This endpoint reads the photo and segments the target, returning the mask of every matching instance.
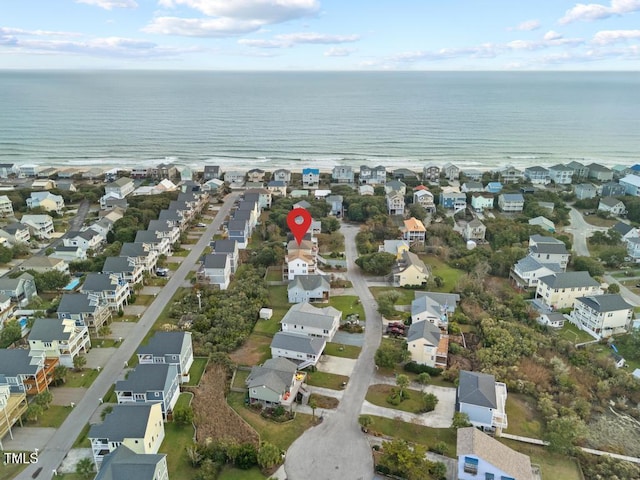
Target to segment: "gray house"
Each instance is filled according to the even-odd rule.
[[[329,214],[338,217],[342,217],[343,213],[343,195],[330,195],[325,198],[325,202],[330,205],[330,210]]]
[[[205,254],[201,267],[198,272],[198,277],[202,280],[206,280],[212,285],[217,285],[222,290],[226,290],[229,285],[231,277],[231,262],[229,256],[223,253]]]
[[[263,365],[253,367],[246,381],[250,403],[260,403],[264,405],[278,405],[289,406],[295,401],[296,397],[306,375],[297,371],[297,365],[291,361],[284,358],[274,358],[266,360]]]
[[[289,303],[312,302],[319,302],[328,300],[330,295],[330,283],[328,277],[321,275],[297,275],[288,285],[288,297]]]
[[[145,364],[169,364],[176,365],[181,383],[189,382],[189,371],[193,362],[193,352],[191,332],[156,332],[149,340],[146,345],[141,345],[137,351],[138,362],[140,365]]]
[[[574,191],[577,199],[579,200],[586,199],[595,198],[597,194],[597,190],[595,186],[591,184],[587,183],[582,183],[584,184],[579,184],[575,186]]]
[[[6,275],[0,278],[0,293],[10,297],[12,302],[26,305],[38,294],[33,276],[26,272],[15,278],[10,278]]]
[[[203,177],[205,181],[211,180],[214,179],[220,179],[220,166],[216,165],[205,165],[204,170]]]
[[[126,479],[145,480],[169,480],[168,469],[166,461],[166,454],[139,454],[124,445],[120,445],[115,451],[104,456],[101,467],[94,480],[122,480]]]
[[[178,368],[175,364],[143,364],[130,371],[126,379],[115,382],[115,388],[118,404],[133,403],[160,403],[163,416],[165,420],[172,411],[180,394]]]
[[[332,173],[332,180],[337,183],[341,183],[352,184],[354,183],[354,173],[352,167],[348,166],[334,166]]]
[[[84,323],[94,335],[101,326],[107,323],[111,320],[111,313],[105,301],[101,300],[99,296],[86,293],[75,293],[71,294],[63,294],[57,309],[57,317],[60,319],[71,319]]]
[[[588,165],[589,172],[587,177],[593,179],[603,182],[609,182],[613,180],[613,171],[607,167],[596,163],[591,163],[593,164]]]
[[[611,197],[622,196],[626,194],[626,186],[616,182],[608,182],[602,185],[602,189],[601,194],[604,197]]]
[[[231,274],[235,273],[239,263],[239,252],[238,243],[236,240],[226,239],[222,239],[211,242],[210,246],[212,247],[213,253],[220,254],[225,254],[230,258],[230,262]]]

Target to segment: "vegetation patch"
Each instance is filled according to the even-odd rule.
[[[329,305],[341,311],[344,319],[353,314],[358,314],[360,322],[364,322],[366,320],[365,316],[364,309],[358,296],[350,295],[344,295],[342,296],[332,296],[329,301]]]
[[[339,404],[339,400],[336,398],[314,393],[310,395],[309,404],[312,404],[312,402],[315,402],[315,408],[326,409],[333,409],[337,408]]]
[[[194,386],[198,385],[204,373],[208,361],[208,357],[195,357],[192,365],[189,371],[190,377],[190,381],[185,385],[190,386]]]
[[[398,296],[395,305],[410,305],[415,297],[415,290],[411,289],[398,288],[390,287],[369,287],[369,289],[376,300],[377,301],[380,297],[380,295],[389,292],[397,292]]]
[[[540,466],[541,470],[542,478],[551,478],[555,480],[582,480],[582,476],[577,461],[570,457],[552,453],[543,447],[524,443],[501,438],[497,438],[500,442],[517,451],[531,457],[531,462]]]
[[[83,369],[82,371],[78,372],[70,368],[67,372],[66,379],[64,383],[64,387],[77,388],[88,388],[93,382],[99,374],[98,370],[92,369]]]
[[[534,438],[541,438],[543,420],[541,416],[537,411],[536,403],[535,399],[521,394],[512,393],[508,395],[506,405],[506,412],[509,420],[508,433],[511,434]]]
[[[340,344],[331,342],[333,343],[327,343],[325,349],[323,353],[327,355],[344,358],[357,359],[359,356],[361,351],[361,347],[350,345]]]
[[[419,391],[406,388],[400,394],[400,388],[385,384],[377,384],[369,387],[366,397],[366,400],[375,405],[404,411],[411,413],[421,413],[425,411],[425,402],[423,398],[426,395],[430,395]],[[434,404],[431,410],[436,407]]]
[[[565,321],[563,328],[557,330],[557,334],[563,339],[568,341],[574,344],[593,341],[596,339],[591,335],[572,324],[568,321]]]
[[[369,429],[369,433],[376,435],[381,435],[403,439],[407,441],[429,446],[442,442],[446,445],[447,456],[455,457],[457,438],[456,430],[452,428],[434,428],[428,427],[414,423],[405,422],[401,420],[375,416],[368,416],[372,420]]]
[[[233,384],[233,388],[237,388],[246,389],[246,380],[251,372],[248,370],[240,369],[236,369]]]
[[[334,390],[340,390],[345,387],[350,377],[331,373],[316,371],[307,373],[306,383],[309,385],[327,388]]]
[[[271,353],[270,346],[272,338],[272,335],[265,334],[254,332],[248,338],[241,347],[229,354],[229,357],[235,364],[245,366],[252,366],[260,364],[271,357]]]
[[[158,452],[167,454],[167,467],[170,478],[193,478],[196,471],[189,459],[187,448],[193,444],[194,430],[193,426],[189,425],[181,425],[174,422],[165,423],[165,437],[161,446]]]

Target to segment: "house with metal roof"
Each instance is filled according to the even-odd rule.
[[[411,360],[419,364],[437,368],[446,368],[447,364],[448,348],[448,335],[442,333],[440,329],[428,320],[413,322],[409,329],[407,337],[407,348],[411,356]]]
[[[28,337],[29,347],[31,351],[38,352],[42,351],[47,358],[58,358],[60,364],[70,368],[74,366],[73,362],[74,358],[82,353],[86,354],[91,346],[88,327],[82,322],[71,319],[49,318],[39,318],[34,321]]]
[[[625,333],[630,330],[633,317],[633,310],[634,306],[630,304],[619,294],[606,294],[602,295],[585,296],[577,298],[574,304],[574,308],[569,317],[570,321],[579,328],[586,331],[598,339],[603,338],[607,338],[615,334]]]
[[[139,364],[155,364],[159,363],[176,365],[178,369],[178,373],[181,383],[188,382],[190,378],[189,371],[193,362],[193,354],[192,337],[191,332],[156,332],[148,341],[146,344],[140,346],[136,352]]]
[[[140,364],[130,371],[126,379],[117,381],[115,387],[118,404],[133,403],[160,403],[164,420],[171,414],[179,396],[179,381],[178,368],[175,364],[159,363],[152,364]]]
[[[506,410],[507,391],[505,383],[496,382],[494,375],[461,370],[459,374],[459,381],[456,400],[456,411],[468,414],[470,423],[475,427],[490,431],[500,431],[508,426]]]
[[[111,313],[105,301],[101,299],[98,295],[86,293],[64,293],[61,298],[57,308],[57,317],[60,319],[71,319],[76,322],[80,322],[86,325],[90,331],[96,334],[101,326],[107,324],[111,319]]]
[[[168,469],[166,459],[166,454],[141,454],[135,452],[125,445],[120,445],[112,452],[104,456],[102,462],[101,467],[94,480],[169,480]]]
[[[342,316],[342,312],[330,306],[322,308],[313,306],[307,302],[302,302],[294,305],[289,309],[280,322],[282,332],[295,334],[305,336],[310,336],[323,338],[328,341],[332,340],[339,327]]]
[[[296,275],[294,279],[289,282],[287,289],[289,303],[314,302],[321,302],[328,301],[330,296],[330,282],[327,276],[316,274],[310,275]]]
[[[281,405],[287,407],[292,405],[296,398],[306,377],[306,373],[298,371],[298,366],[293,362],[285,358],[273,358],[267,360],[261,365],[253,367],[245,382],[248,390],[249,402],[252,404],[259,403],[265,406]]]
[[[603,294],[600,283],[592,278],[587,271],[580,271],[578,272],[566,272],[556,273],[539,278],[536,288],[535,298],[540,300],[548,307],[555,310],[566,308],[572,308],[577,298],[587,296]]]
[[[276,333],[273,338],[270,346],[272,358],[286,358],[291,360],[297,364],[297,368],[301,370],[311,365],[315,366],[319,360],[326,345],[326,339],[323,337],[316,337],[280,331]]]
[[[113,406],[113,410],[106,415],[102,423],[91,425],[87,437],[90,441],[94,462],[99,472],[106,456],[122,446],[129,448],[132,452],[140,454],[156,454],[164,440],[165,434],[161,405],[157,402],[146,404],[125,404]]]
[[[457,468],[457,479],[462,480],[535,480],[540,478],[539,474],[534,474],[540,469],[532,465],[529,457],[512,449],[474,427],[466,427],[457,430],[457,440],[456,451],[458,459]]]

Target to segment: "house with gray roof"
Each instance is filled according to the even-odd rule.
[[[115,389],[118,404],[133,403],[160,403],[163,417],[166,420],[173,410],[179,396],[179,381],[178,368],[175,364],[159,363],[152,364],[141,364],[129,372],[127,378],[116,382]]]
[[[557,263],[542,263],[531,256],[525,256],[517,262],[511,269],[510,274],[510,278],[518,288],[524,289],[535,288],[539,278],[564,271],[563,267]]]
[[[470,423],[475,427],[490,431],[500,430],[508,426],[506,411],[507,390],[505,383],[496,382],[494,375],[461,370],[459,374],[459,384],[456,399],[456,411],[468,414]]]
[[[600,193],[604,198],[609,196],[613,197],[622,196],[626,194],[626,189],[625,185],[623,185],[617,182],[611,182],[604,183],[601,187],[601,191]]]
[[[157,237],[164,237],[168,238],[170,244],[172,245],[179,241],[180,237],[180,230],[179,226],[173,225],[169,222],[165,220],[150,220],[147,230],[155,233]]]
[[[225,290],[228,288],[231,278],[231,265],[229,256],[224,253],[214,253],[205,255],[200,268],[198,271],[198,278],[203,281],[207,282],[211,285],[217,286],[221,290]]]
[[[102,423],[91,425],[87,437],[90,441],[94,461],[99,472],[106,456],[123,446],[138,454],[156,454],[164,440],[165,434],[161,405],[157,402],[146,404],[129,404],[115,405],[110,413],[106,415]],[[121,476],[117,480],[125,480]]]
[[[159,256],[159,252],[153,248],[152,244],[137,242],[126,242],[121,245],[120,256],[125,256],[134,259],[136,264],[143,266],[144,270],[148,272],[152,272],[156,266]]]
[[[506,193],[498,195],[498,206],[501,211],[507,213],[522,212],[524,205],[524,198],[522,194],[518,193]]]
[[[30,234],[39,239],[51,239],[54,232],[55,231],[52,217],[48,215],[32,214],[26,214],[21,217],[21,222],[30,228]]]
[[[387,173],[386,171],[386,167],[379,165],[375,167],[370,167],[366,165],[361,165],[359,171],[359,180],[360,184],[379,185],[377,184],[384,185],[386,182]]]
[[[561,241],[552,237],[544,236],[536,234],[529,237],[529,249],[528,256],[542,264],[560,264],[562,271],[566,270],[569,261],[570,255],[566,248],[566,245]]]
[[[627,242],[631,239],[640,237],[640,229],[639,229],[628,224],[623,222],[617,222],[610,230],[617,232],[621,237],[622,241]]]
[[[158,252],[159,255],[164,255],[168,256],[171,254],[172,240],[166,236],[159,235],[155,230],[139,230],[136,235],[134,243],[142,243],[150,246],[150,248]]]
[[[465,193],[480,192],[484,191],[484,187],[482,183],[478,181],[466,181],[461,187],[461,191]]]
[[[569,308],[573,307],[575,300],[580,297],[603,294],[600,283],[591,277],[587,271],[580,271],[578,272],[565,272],[557,273],[539,278],[536,288],[535,298],[540,300],[548,307],[555,310],[565,308]]]
[[[19,348],[13,349],[0,349],[0,378],[4,379],[2,383],[8,384],[12,393],[25,393],[28,395],[34,395],[42,392],[48,390],[48,385],[53,381],[53,370],[58,364],[58,358],[47,358],[44,351],[32,351]]]
[[[583,179],[588,177],[589,173],[589,167],[588,167],[581,163],[576,161],[572,161],[565,165],[573,170],[573,176],[579,179]]]
[[[69,247],[62,245],[57,245],[54,250],[49,256],[50,258],[59,259],[67,262],[71,262],[83,260],[87,260],[87,252],[79,247]]]
[[[94,480],[169,480],[168,469],[166,459],[166,454],[140,454],[135,452],[125,445],[121,445],[112,452],[104,456],[102,462],[101,467]]]
[[[96,334],[101,326],[107,324],[112,318],[111,313],[105,301],[95,294],[83,293],[65,293],[62,296],[58,305],[56,314],[59,319],[71,319],[76,322],[80,322],[86,325],[92,333]]]
[[[605,294],[603,295],[597,295],[580,297],[575,300],[574,308],[569,317],[570,321],[579,328],[586,331],[598,339],[607,338],[615,334],[626,333],[630,330],[633,317],[633,310],[634,306],[630,304],[619,294]]]
[[[326,340],[322,337],[316,337],[280,331],[276,333],[273,338],[270,346],[272,358],[286,358],[291,360],[297,364],[297,368],[301,370],[311,365],[315,366],[319,360],[326,345]]]
[[[104,274],[117,276],[119,280],[126,281],[132,286],[142,282],[144,277],[144,267],[141,265],[136,263],[134,258],[123,256],[117,257],[107,257],[103,266],[102,273]]]
[[[330,296],[330,282],[328,277],[322,275],[315,274],[311,275],[297,275],[289,282],[287,290],[289,303],[314,302],[323,302],[328,300]]]
[[[291,171],[286,169],[278,169],[274,171],[272,176],[272,180],[285,182],[287,185],[291,180]]]
[[[60,364],[70,368],[74,366],[73,362],[74,358],[82,353],[86,354],[91,346],[88,328],[84,323],[71,319],[49,318],[39,318],[34,321],[28,337],[29,347],[31,351],[38,352],[43,352],[47,358],[58,358]]]
[[[598,207],[598,211],[606,212],[613,216],[617,216],[626,214],[626,207],[624,203],[620,200],[616,198],[612,197],[604,197],[600,199]]]
[[[80,289],[81,293],[88,293],[97,295],[101,300],[105,302],[110,310],[115,311],[121,310],[127,303],[128,298],[130,294],[130,288],[129,283],[121,279],[116,275],[93,273],[88,273],[84,282]]]
[[[332,181],[337,183],[354,184],[354,172],[352,167],[348,166],[334,166],[332,172]]]
[[[23,223],[19,222],[14,222],[0,228],[0,237],[5,238],[8,243],[12,245],[15,245],[19,243],[27,243],[30,239],[30,233],[29,226]]]
[[[394,286],[419,285],[426,283],[431,274],[430,268],[415,254],[407,250],[402,252],[398,261],[393,267],[389,278]]]
[[[588,174],[588,178],[592,178],[601,182],[607,182],[612,181],[613,177],[613,171],[607,167],[596,163],[591,163],[593,164],[588,165],[589,172]]]
[[[457,440],[456,451],[458,459],[457,468],[457,479],[462,480],[508,480],[535,480],[540,476],[535,474],[529,457],[512,449],[474,427],[466,427],[457,430]]]
[[[588,183],[584,183],[576,185],[575,184],[574,191],[577,200],[588,199],[597,197],[597,191],[596,187],[592,184]]]
[[[90,228],[82,231],[68,231],[63,240],[63,245],[70,246],[79,247],[86,251],[90,249],[95,250],[107,239],[96,231]]]
[[[220,239],[220,240],[211,241],[210,245],[212,248],[213,253],[220,254],[225,254],[229,257],[230,263],[231,273],[234,274],[239,265],[239,252],[238,243],[236,240],[228,239]]]
[[[220,179],[221,173],[220,166],[218,165],[205,165],[203,175],[203,179],[206,181],[214,179]]]
[[[248,389],[249,402],[252,404],[259,403],[265,406],[281,405],[286,407],[291,406],[295,399],[306,376],[303,372],[298,372],[297,364],[285,358],[274,358],[266,360],[262,365],[253,367],[245,382]]]
[[[181,383],[188,382],[190,378],[189,371],[193,362],[193,354],[192,337],[191,332],[156,332],[148,341],[146,344],[140,346],[137,351],[138,362],[140,365],[145,364],[172,364],[177,366],[179,378]]]
[[[415,291],[415,298],[412,302],[411,307],[411,316],[412,322],[428,321],[437,327],[446,331],[448,327],[448,316],[454,313],[460,300],[460,296],[457,294],[433,292],[425,292]]]
[[[411,360],[419,364],[437,368],[446,368],[447,364],[448,348],[448,335],[442,333],[440,329],[428,320],[413,322],[409,329],[407,337],[407,348],[411,356]]]
[[[573,172],[572,168],[566,165],[558,164],[548,168],[549,176],[552,181],[556,184],[567,185],[572,183]]]
[[[342,312],[330,306],[322,308],[316,307],[306,302],[302,302],[292,306],[280,321],[281,327],[283,332],[306,336],[322,337],[328,341],[332,340],[339,327],[342,316]]]
[[[545,185],[549,184],[551,180],[550,178],[548,169],[540,166],[532,166],[524,168],[524,178],[528,180],[533,184],[536,185],[536,184]]]
[[[22,305],[26,305],[38,294],[33,276],[26,272],[15,278],[11,278],[6,275],[0,278],[0,293],[10,297],[12,302],[17,303]]]
[[[343,195],[330,195],[325,198],[325,202],[330,205],[330,209],[329,214],[338,217],[342,217],[343,213]]]

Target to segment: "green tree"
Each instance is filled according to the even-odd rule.
[[[378,367],[387,368],[394,368],[396,365],[405,361],[409,358],[409,352],[404,348],[405,342],[383,342],[375,353],[375,362]]]
[[[15,342],[22,338],[22,330],[20,326],[16,320],[12,320],[5,323],[4,327],[0,331],[0,348],[6,348]]]
[[[472,425],[469,418],[469,414],[462,412],[455,412],[453,418],[452,427],[456,429],[461,428],[468,427]]]
[[[282,460],[282,456],[281,452],[279,448],[273,444],[268,442],[262,442],[258,451],[257,456],[257,461],[259,466],[264,470],[270,469],[280,464]]]
[[[390,273],[392,267],[396,261],[395,255],[384,252],[376,252],[359,257],[355,262],[365,273],[376,275],[386,275]]]
[[[63,365],[58,365],[54,368],[53,375],[53,381],[52,383],[56,386],[58,386],[65,383],[68,375],[68,368]]]
[[[593,277],[600,276],[604,275],[605,271],[602,263],[595,259],[590,257],[578,256],[572,259],[573,268],[577,271],[586,271]]]
[[[437,396],[432,393],[424,393],[422,397],[423,410],[424,412],[428,412],[433,411],[436,407],[439,400]]]
[[[373,422],[372,418],[370,416],[366,415],[360,415],[358,421],[361,426],[365,432],[366,432],[369,427]]]
[[[112,405],[108,405],[104,407],[100,413],[100,417],[103,422],[108,414],[109,415],[113,410],[113,406]]]
[[[94,473],[94,466],[93,461],[89,458],[85,457],[78,461],[76,465],[76,473],[82,477],[87,479],[92,477]]]
[[[619,284],[615,283],[613,283],[608,286],[607,291],[608,294],[616,294],[620,293],[620,288]]]
[[[53,399],[53,396],[50,391],[46,390],[46,391],[41,392],[34,396],[33,401],[45,409],[45,410],[49,408],[49,406]]]
[[[398,394],[399,394],[400,399],[403,401],[406,388],[410,385],[410,380],[408,376],[404,374],[399,374],[396,378],[396,385],[398,386],[399,390]]]
[[[173,414],[173,418],[176,423],[184,425],[192,424],[194,420],[194,412],[192,406],[175,406]]]
[[[112,330],[110,326],[106,324],[104,324],[98,329],[97,333],[99,338],[109,336],[112,332]]]
[[[80,370],[86,365],[87,361],[86,357],[85,356],[77,355],[73,360],[73,364],[75,369],[79,371]]]
[[[424,386],[428,385],[431,379],[431,377],[428,372],[423,372],[418,375],[418,382],[423,386],[423,390],[424,390]]]
[[[548,422],[546,427],[545,438],[549,443],[549,449],[558,453],[571,455],[575,450],[575,445],[586,436],[588,431],[584,422],[579,418],[573,414],[555,418]]]
[[[43,407],[35,402],[29,403],[29,405],[25,413],[25,416],[28,422],[29,421],[37,422],[38,418],[43,414]]]
[[[624,260],[627,255],[627,251],[625,247],[608,247],[600,251],[600,259],[607,267],[612,268],[616,268],[620,266],[624,261]]]
[[[315,411],[317,408],[317,403],[315,399],[316,398],[310,398],[308,405],[312,410],[312,416],[315,421]]]
[[[3,245],[0,245],[0,263],[5,264],[9,262],[13,259],[13,252],[10,248]]]
[[[55,270],[44,272],[36,272],[32,270],[28,270],[30,274],[33,275],[36,287],[39,292],[57,290],[65,287],[69,283],[71,278],[69,274]]]

